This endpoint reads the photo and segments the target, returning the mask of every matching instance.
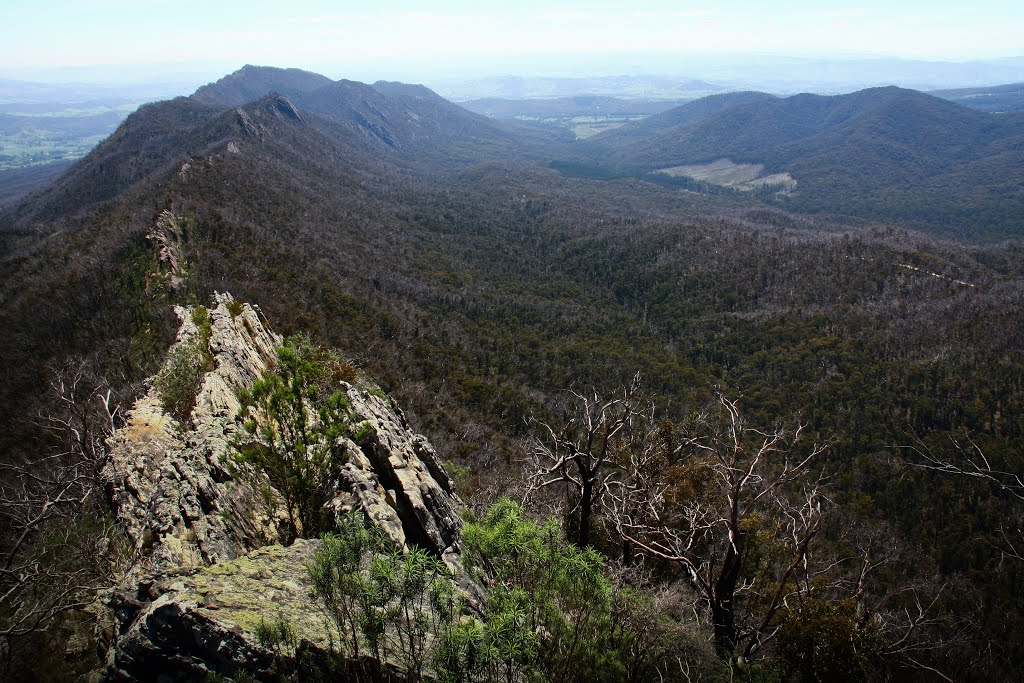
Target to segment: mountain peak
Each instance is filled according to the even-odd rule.
[[[226,106],[238,106],[257,99],[272,91],[291,98],[304,93],[309,93],[332,83],[331,79],[323,75],[294,68],[288,69],[247,64],[239,69],[215,82],[201,87],[192,95],[192,99],[205,103]]]

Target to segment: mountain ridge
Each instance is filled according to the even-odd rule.
[[[1018,245],[983,245],[937,240],[874,219],[837,222],[766,206],[746,195],[684,192],[633,176],[600,181],[559,174],[544,163],[542,139],[518,160],[505,155],[527,135],[446,109],[417,127],[415,117],[445,106],[414,86],[360,85],[325,100],[383,127],[402,147],[388,145],[353,116],[318,114],[277,90],[240,106],[174,102],[147,110],[74,177],[85,188],[90,174],[114,195],[90,205],[49,203],[48,235],[28,235],[0,259],[0,405],[8,428],[0,432],[0,453],[13,459],[41,439],[32,417],[48,414],[49,370],[77,361],[115,385],[126,407],[148,392],[179,327],[171,311],[226,291],[262,306],[256,320],[285,334],[304,332],[347,354],[407,410],[408,424],[452,460],[457,487],[475,507],[519,486],[524,447],[540,424],[565,425],[567,388],[616,397],[640,372],[653,409],[665,416],[666,454],[688,433],[690,413],[739,395],[748,425],[769,430],[789,419],[813,442],[829,444],[820,465],[834,476],[825,548],[847,558],[853,540],[903,554],[865,585],[863,607],[874,624],[905,614],[908,581],[935,596],[936,622],[960,635],[960,617],[980,625],[977,639],[943,641],[925,663],[959,680],[997,645],[1005,658],[984,671],[1014,671],[1021,652],[1020,598],[998,543],[1014,502],[972,482],[950,484],[936,473],[907,465],[913,434],[941,448],[969,434],[994,462],[1018,463],[1024,426],[1020,377],[1024,376],[1024,260]],[[831,106],[806,96],[789,103],[804,113],[775,136],[822,155],[836,153],[819,136],[839,131],[853,148],[861,148],[851,129],[868,135],[882,162],[905,145],[889,117],[927,114],[894,103],[900,93],[864,94],[876,104]],[[218,550],[176,516],[211,500],[187,498],[181,506],[157,506],[172,516],[131,536],[158,549],[169,564]],[[123,603],[131,638],[144,645],[149,610],[147,590]],[[212,334],[228,326],[242,336],[256,311],[225,304],[211,315]],[[146,476],[164,482],[172,495],[186,489],[176,471],[144,468],[118,495],[147,490]],[[844,587],[858,585],[856,560],[842,591],[806,603],[851,607],[843,622],[853,630],[862,618]],[[163,436],[199,463],[213,458],[190,433]],[[202,569],[169,589],[193,605],[208,576]],[[771,629],[817,624],[817,612],[800,610],[771,623]],[[948,582],[987,597],[983,607],[972,610]],[[251,557],[228,561],[232,573],[252,568]],[[366,404],[389,411],[388,401],[371,390]],[[737,594],[741,610],[761,599],[757,592]],[[892,678],[918,667],[903,660],[892,663]],[[928,630],[920,640],[928,647],[946,633]],[[183,120],[178,147],[164,136]],[[222,401],[218,419],[231,421],[234,407]],[[684,130],[714,129],[719,115]],[[161,635],[182,621],[154,620]],[[774,666],[770,643],[756,665]],[[144,460],[125,450],[127,470]]]
[[[1024,137],[1024,115],[999,116],[973,110],[920,92],[889,86],[836,96],[803,94],[784,98],[763,97],[758,101],[726,107],[693,121],[686,113],[702,105],[700,100],[580,142],[576,158],[600,168],[646,173],[687,164],[706,164],[722,158],[735,163],[763,164],[766,173],[789,173],[797,182],[797,191],[772,198],[781,206],[800,211],[843,213],[898,221],[955,235],[958,223],[970,226],[963,236],[990,231],[1001,237],[1024,233],[1024,220],[1015,208],[1024,204],[1024,150],[1018,142]],[[995,203],[989,189],[999,186],[1006,196]]]
[[[258,66],[248,64],[212,83],[200,87],[190,97],[196,101],[214,105],[239,106],[260,98],[270,92],[278,92],[289,97],[316,90],[333,82],[330,78],[316,73],[294,68],[284,69],[276,67]]]

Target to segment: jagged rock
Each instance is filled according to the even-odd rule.
[[[432,551],[454,568],[457,561],[457,543],[461,522],[457,509],[461,504],[452,489],[451,483],[433,448],[425,438],[412,432],[402,412],[392,409],[385,400],[368,391],[349,386],[346,392],[356,417],[371,426],[372,434],[363,442],[359,456],[352,459],[343,470],[337,484],[339,494],[332,503],[336,511],[348,510],[357,502],[397,545],[402,546],[409,542]]]
[[[230,295],[217,295],[214,308],[209,312],[211,331],[208,345],[215,367],[204,377],[191,418],[192,425],[182,425],[163,411],[158,390],[154,387],[131,409],[126,424],[109,439],[110,459],[104,472],[116,516],[145,559],[135,576],[176,568],[202,566],[236,557],[252,549],[278,539],[278,517],[249,486],[231,480],[225,461],[229,442],[237,430],[238,389],[250,385],[263,373],[281,339],[265,329],[253,307],[244,304],[234,317],[229,310]],[[201,334],[188,309],[176,310],[182,322],[175,345],[188,345]]]
[[[221,563],[190,575],[167,577],[148,590],[158,595],[151,603],[141,604],[122,594],[116,596],[121,608],[122,632],[118,633],[117,644],[108,655],[108,664],[103,677],[105,681],[203,681],[212,673],[233,678],[242,671],[260,680],[275,680],[273,653],[260,645],[253,633],[261,620],[272,621],[279,617],[288,621],[302,640],[323,648],[329,646],[322,615],[309,607],[309,582],[305,568],[321,545],[320,541],[298,540],[291,547],[268,546],[236,560]]]
[[[292,102],[287,98],[283,96],[279,96],[274,99],[274,105],[278,112],[284,115],[285,117],[298,122],[304,122],[302,116]]]
[[[204,376],[187,425],[165,413],[156,387],[136,403],[126,422],[109,440],[110,460],[105,472],[115,515],[144,560],[133,570],[130,581],[107,600],[117,626],[105,676],[110,680],[150,679],[158,672],[171,672],[165,680],[203,679],[211,670],[228,676],[240,666],[260,677],[269,674],[269,654],[254,645],[252,631],[270,605],[294,604],[296,613],[287,615],[313,649],[323,638],[321,617],[309,611],[305,566],[319,542],[298,541],[287,549],[277,545],[287,516],[270,502],[281,497],[259,494],[252,485],[233,479],[228,465],[232,440],[240,428],[238,390],[252,385],[273,363],[281,338],[266,328],[256,307],[238,304],[227,294],[216,295],[206,344],[213,366]],[[333,477],[328,517],[357,509],[380,526],[398,547],[414,544],[433,552],[455,570],[458,563],[461,504],[432,446],[423,436],[413,433],[403,414],[379,391],[342,383],[357,424],[371,428],[359,446],[347,439],[348,460]],[[177,310],[182,323],[175,345],[194,345],[206,338],[189,309]],[[298,624],[310,619],[308,629]]]
[[[178,290],[182,283],[181,245],[183,238],[183,231],[182,222],[170,209],[166,209],[159,215],[153,230],[147,235],[147,239],[153,241],[157,247],[158,263],[168,268],[169,284],[172,290]],[[187,171],[187,164],[184,164],[179,174],[184,175]]]
[[[239,106],[235,111],[238,123],[242,130],[247,134],[253,137],[262,138],[263,130],[254,123],[249,115]]]

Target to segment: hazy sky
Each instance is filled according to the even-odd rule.
[[[824,0],[682,0],[643,2],[520,0],[513,3],[449,0],[427,2],[262,0],[222,2],[203,0],[3,0],[0,15],[4,39],[0,43],[0,72],[8,76],[33,68],[111,64],[190,63],[212,69],[250,63],[318,69],[330,75],[360,76],[374,64],[396,76],[432,68],[471,72],[520,60],[542,62],[559,54],[759,52],[799,55],[867,54],[955,60],[1024,55],[1024,0],[860,0],[841,4]]]

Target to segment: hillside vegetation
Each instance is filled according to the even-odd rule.
[[[999,116],[966,108],[922,93],[890,87],[831,97],[808,95],[778,98],[755,94],[721,95],[694,102],[582,142],[571,159],[610,172],[641,173],[678,165],[707,163],[723,157],[735,163],[764,164],[769,173],[789,173],[797,182],[800,191],[774,198],[780,206],[797,211],[847,214],[897,222],[946,236],[988,239],[1020,235],[1024,160],[1019,142],[1024,138],[1024,119],[1019,115]]]
[[[930,91],[928,94],[958,103],[969,108],[995,113],[1004,113],[1024,111],[1024,83],[1013,83],[1011,84],[989,87],[948,89]]]
[[[878,614],[929,606],[907,637],[912,654],[894,637],[879,672],[927,680],[926,666],[957,679],[1011,676],[1021,661],[1021,563],[1008,557],[1005,535],[1021,510],[1014,496],[987,483],[922,469],[911,446],[952,457],[967,437],[1002,471],[1022,472],[1024,447],[1024,253],[1019,246],[944,242],[878,222],[802,216],[735,194],[686,193],[626,174],[599,180],[559,173],[548,162],[578,148],[585,163],[648,169],[726,158],[791,173],[798,183],[786,206],[897,217],[941,189],[942,199],[921,208],[961,236],[1016,234],[1014,149],[1007,125],[934,98],[891,88],[835,98],[738,95],[753,101],[719,108],[720,100],[645,120],[649,137],[623,129],[578,146],[547,130],[503,124],[460,109],[419,86],[286,79],[242,105],[234,100],[288,74],[248,68],[200,91],[205,102],[183,99],[146,106],[56,184],[4,215],[0,272],[0,329],[4,458],[14,459],[44,436],[24,417],[47,407],[48,368],[72,356],[87,359],[129,398],[157,367],[175,332],[170,304],[206,300],[217,290],[254,302],[281,333],[306,332],[344,352],[405,407],[411,420],[456,467],[459,493],[480,509],[502,493],[522,494],[527,446],[543,424],[564,424],[573,410],[567,389],[613,397],[638,376],[665,435],[681,435],[720,395],[736,399],[749,423],[765,430],[799,423],[808,443],[828,444],[818,459],[831,507],[819,534],[829,552],[859,557],[866,547],[885,556],[872,580],[843,594],[853,601],[790,607],[771,624],[788,624],[793,651],[758,649],[757,658],[784,679],[815,680],[802,637],[848,608]],[[964,189],[983,170],[991,174],[989,219],[958,223],[985,195]],[[592,544],[610,558],[626,554],[605,516],[596,515]],[[686,581],[682,566],[650,555],[641,563],[656,583]],[[743,576],[761,576],[779,561],[768,541],[742,565]],[[712,490],[699,471],[670,471],[681,495]],[[537,510],[549,503],[571,529],[573,504],[540,496]],[[165,210],[177,217],[173,233],[155,231]]]

